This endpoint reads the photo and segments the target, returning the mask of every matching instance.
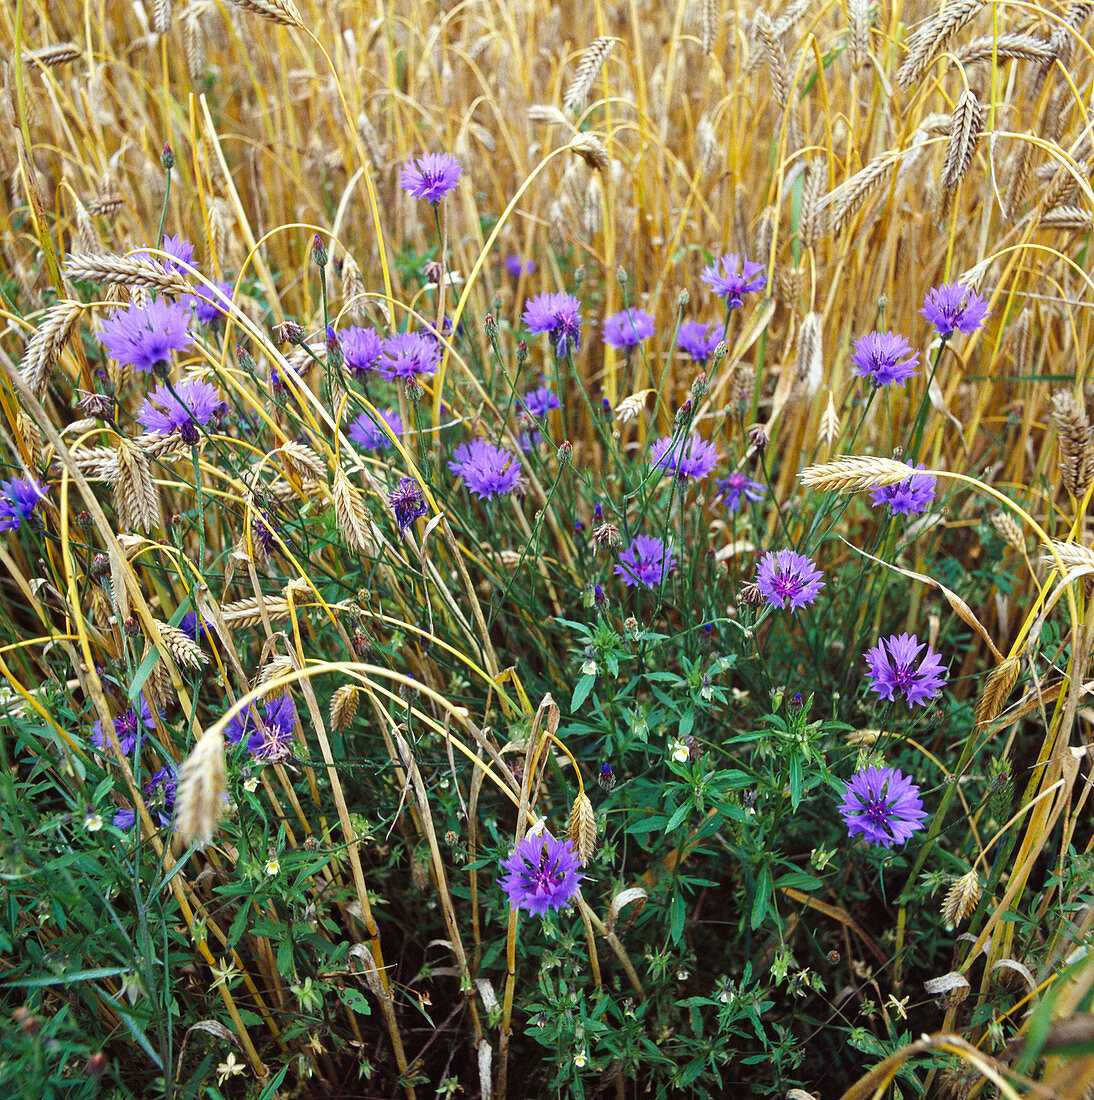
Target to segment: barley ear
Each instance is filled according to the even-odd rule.
[[[985,726],[995,719],[1002,709],[1018,678],[1021,662],[1019,656],[1008,656],[989,675],[978,703],[976,721],[978,726]]]
[[[1060,480],[1074,498],[1082,499],[1094,478],[1094,448],[1091,443],[1091,426],[1085,410],[1070,391],[1061,391],[1052,397],[1053,413],[1058,435]]]
[[[941,908],[941,912],[947,923],[956,925],[970,916],[977,906],[980,896],[980,885],[977,872],[973,869],[954,882],[948,892]]]
[[[333,732],[342,732],[348,727],[357,713],[361,688],[354,684],[347,684],[338,688],[332,695],[330,705],[330,722]]]
[[[217,824],[223,811],[226,788],[226,772],[223,734],[213,726],[203,734],[181,767],[176,800],[176,830],[186,846],[197,843],[201,848],[210,843]]]
[[[569,838],[581,862],[586,864],[595,851],[597,844],[597,833],[595,816],[591,801],[583,791],[575,799],[569,816],[568,827]]]

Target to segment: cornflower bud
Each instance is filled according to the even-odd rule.
[[[680,291],[678,298],[678,306],[682,309],[687,307],[690,302],[690,293],[685,289]]]
[[[312,247],[312,259],[316,266],[320,268],[326,267],[329,257],[328,249],[317,233],[313,238]]]
[[[624,268],[621,265],[617,267],[616,275],[617,279],[621,286],[626,286],[627,280],[627,274]]]
[[[557,452],[557,458],[561,466],[568,465],[572,460],[573,448],[572,443],[567,440],[560,445]]]
[[[597,546],[611,548],[621,545],[621,537],[617,527],[610,523],[604,523],[593,530],[592,539]]]
[[[489,313],[485,315],[484,324],[484,330],[488,340],[493,344],[497,343],[498,329],[496,320],[493,314]]]
[[[705,372],[701,372],[694,380],[691,389],[691,395],[694,400],[700,400],[707,390],[707,376]]]
[[[692,410],[692,402],[689,397],[683,404],[677,412],[674,419],[674,433],[680,430],[690,421]]]
[[[333,326],[328,325],[326,331],[326,350],[329,365],[334,369],[340,368],[345,361],[340,339]]]
[[[522,339],[519,342],[517,346],[517,359],[518,367],[522,366],[527,360],[529,355],[527,341]]]
[[[165,170],[170,171],[175,166],[176,162],[175,156],[169,142],[165,142],[163,148],[161,155],[161,163]]]
[[[292,320],[286,320],[273,327],[274,336],[278,343],[290,343],[296,345],[303,343],[305,336],[304,328]]]
[[[255,374],[255,360],[243,346],[236,344],[236,350],[237,362],[242,369],[249,374]]]

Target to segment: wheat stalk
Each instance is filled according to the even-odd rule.
[[[967,173],[973,159],[984,121],[985,109],[971,90],[966,90],[956,104],[953,114],[940,183],[942,191],[951,191],[956,188]]]
[[[1077,568],[1089,570],[1094,574],[1094,549],[1081,543],[1051,539],[1050,544],[1050,552],[1045,553],[1042,560],[1046,563],[1056,567],[1058,559],[1068,570]]]
[[[853,492],[893,485],[909,478],[909,467],[905,463],[881,457],[847,456],[832,462],[814,465],[805,469],[799,476],[804,486],[824,492]]]
[[[1001,710],[1015,684],[1020,671],[1020,658],[1016,656],[1008,656],[994,668],[988,677],[977,705],[977,725],[984,726],[994,720]]]
[[[838,236],[850,218],[891,169],[903,160],[905,152],[896,150],[883,153],[874,158],[857,173],[827,193],[819,203],[819,214],[826,218],[828,230]]]
[[[124,203],[124,198],[119,188],[116,180],[112,177],[107,177],[102,183],[96,196],[87,203],[88,212],[94,216],[113,217]]]
[[[610,161],[606,148],[601,140],[591,133],[587,132],[582,132],[575,135],[566,147],[579,156],[592,168],[602,172],[607,172],[610,167]]]
[[[115,452],[117,460],[117,474],[114,480],[114,503],[119,525],[126,530],[140,529],[148,533],[156,526],[158,519],[158,495],[151,474],[148,458],[127,440],[121,439]]]
[[[120,257],[112,255],[81,255],[70,256],[64,266],[64,274],[71,282],[86,281],[103,283],[109,285],[141,286],[176,294],[189,294],[193,289],[187,281],[152,260],[135,257]]]
[[[1061,204],[1043,212],[1038,219],[1038,225],[1081,232],[1088,232],[1094,228],[1094,212],[1073,205]]]
[[[371,547],[371,541],[369,533],[369,516],[360,492],[350,481],[348,476],[340,467],[335,469],[332,494],[334,499],[336,519],[340,530],[348,546],[360,553],[367,553]]]
[[[259,597],[248,597],[223,606],[221,610],[226,625],[244,628],[260,624],[263,620],[263,610],[269,619],[285,619],[289,613],[289,601],[283,597],[263,597],[260,604]]]
[[[956,925],[969,917],[976,908],[979,901],[981,889],[977,872],[973,869],[954,882],[947,894],[941,908],[941,913],[948,924]]]
[[[176,796],[176,830],[184,844],[188,846],[195,843],[202,847],[210,843],[225,805],[224,797],[227,785],[223,734],[213,726],[204,732],[181,767]]]
[[[582,52],[575,75],[564,95],[562,103],[564,110],[575,111],[583,104],[606,60],[618,39],[611,36],[605,36],[596,39]]]
[[[345,684],[338,688],[332,695],[330,705],[330,725],[334,732],[343,732],[350,724],[358,711],[359,699],[362,690],[357,684]]]
[[[1025,539],[1021,527],[1008,512],[996,512],[989,517],[989,521],[999,536],[1010,546],[1014,549],[1021,551],[1025,551]]]
[[[152,32],[159,36],[163,36],[169,31],[172,17],[172,0],[153,0],[152,7],[153,7],[150,25]]]
[[[721,16],[721,5],[720,0],[702,0],[699,21],[699,36],[700,46],[704,53],[712,54],[716,42],[718,26]]]
[[[303,22],[298,10],[292,0],[231,0],[237,7],[281,25],[301,27]]]
[[[317,481],[326,481],[326,467],[316,452],[310,447],[292,440],[284,442],[277,452],[287,472],[302,480],[309,477]]]
[[[826,409],[822,417],[820,429],[820,440],[830,446],[838,437],[840,433],[840,421],[835,406],[833,393],[829,389]]]
[[[1052,61],[1054,54],[1050,40],[1028,34],[1010,32],[1000,34],[996,39],[986,35],[970,41],[955,51],[955,58],[964,66],[991,61],[993,57],[998,60],[1028,60],[1043,64]]]
[[[863,67],[869,55],[869,36],[871,21],[869,0],[848,0],[847,5],[849,29],[850,63],[856,71]]]
[[[1076,500],[1081,500],[1094,477],[1094,448],[1091,444],[1091,426],[1085,410],[1070,391],[1061,391],[1052,397],[1053,417],[1056,423],[1060,457],[1059,462],[1061,482]]]
[[[655,391],[647,388],[623,399],[617,406],[615,410],[616,420],[621,424],[625,424],[636,418],[644,408],[647,397]]]
[[[38,327],[28,342],[22,359],[19,365],[19,371],[29,388],[38,396],[42,393],[56,364],[62,349],[67,342],[73,326],[84,310],[83,303],[69,299],[62,299],[49,308]]]
[[[982,0],[954,0],[946,4],[932,17],[921,24],[908,40],[908,54],[896,75],[896,83],[901,89],[906,90],[919,82],[935,59],[943,52],[956,33],[968,23],[982,8]]]
[[[597,842],[597,832],[595,815],[591,802],[585,792],[580,792],[573,802],[568,821],[568,836],[582,864],[587,863],[595,851]]]
[[[82,52],[78,46],[69,42],[51,44],[37,49],[26,51],[22,54],[23,64],[35,64],[45,67],[56,67],[76,60],[82,56]]]
[[[164,622],[155,621],[159,630],[165,646],[177,663],[181,666],[197,669],[208,663],[208,659],[198,644],[179,628]]]
[[[807,398],[812,397],[819,389],[823,381],[823,352],[821,336],[821,315],[817,312],[811,310],[803,319],[798,338],[798,352],[795,366],[794,389]]]
[[[803,245],[808,248],[813,248],[823,235],[825,230],[825,221],[822,209],[822,201],[823,189],[827,179],[827,173],[822,161],[815,159],[807,163],[803,185],[799,223],[799,235]]]

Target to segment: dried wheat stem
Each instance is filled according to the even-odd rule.
[[[1020,658],[1012,655],[1007,657],[992,671],[987,680],[977,706],[977,724],[983,726],[993,721],[1001,711],[1019,675],[1021,663]]]
[[[828,228],[835,236],[840,233],[850,218],[891,169],[898,165],[906,155],[903,151],[895,150],[883,153],[873,159],[857,173],[826,194],[819,204],[819,213],[827,219]]]
[[[25,51],[22,55],[23,62],[28,65],[35,64],[46,67],[54,67],[74,61],[82,56],[82,52],[78,46],[69,42],[55,43],[33,50]]]
[[[208,663],[208,658],[197,643],[178,627],[157,620],[156,625],[159,630],[165,646],[178,665],[196,669]]]
[[[1014,549],[1025,552],[1025,539],[1021,527],[1008,512],[996,512],[989,517],[989,521],[995,530],[1004,541]]]
[[[586,864],[595,852],[597,841],[597,830],[595,816],[591,801],[585,793],[581,791],[575,799],[568,820],[568,836],[581,862]]]
[[[1051,539],[1050,544],[1050,551],[1043,555],[1043,559],[1046,563],[1058,567],[1058,562],[1062,562],[1067,569],[1087,569],[1094,573],[1094,549],[1080,543]]]
[[[959,924],[973,913],[979,901],[981,889],[977,872],[972,870],[954,882],[947,894],[941,908],[941,913],[948,924]]]
[[[349,547],[359,553],[367,553],[371,548],[371,539],[369,531],[369,515],[360,492],[350,481],[348,475],[340,468],[335,468],[332,494],[334,501],[336,519],[340,530]]]

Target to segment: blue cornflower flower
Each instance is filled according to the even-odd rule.
[[[987,301],[981,298],[975,290],[956,282],[937,286],[929,290],[925,296],[924,305],[919,312],[931,324],[935,326],[941,336],[948,337],[955,330],[968,334],[979,328],[990,314],[987,308]]]
[[[150,731],[154,729],[153,718],[148,704],[142,692],[139,699],[140,716],[130,703],[122,713],[114,718],[114,725],[123,754],[128,755],[137,748],[143,736],[143,731]],[[92,726],[92,744],[99,749],[106,749],[106,742],[100,721],[96,720]]]
[[[400,534],[416,519],[427,513],[428,507],[424,499],[419,483],[414,478],[404,477],[396,488],[392,489],[388,495],[388,500],[395,514]]]
[[[374,328],[368,327],[351,326],[341,331],[342,350],[346,363],[358,377],[372,371],[382,370],[382,359],[384,348],[384,338]]]
[[[628,587],[642,585],[651,589],[661,584],[677,567],[676,559],[670,545],[660,538],[638,535],[632,541],[626,550],[620,554],[619,560],[613,568],[613,573],[621,577]]]
[[[669,436],[662,437],[653,443],[650,452],[651,467],[663,469],[665,476],[674,476],[681,479],[690,478],[700,480],[708,476],[717,465],[722,456],[710,442],[695,434],[686,441]]]
[[[508,859],[501,862],[500,867],[508,873],[498,881],[509,897],[511,906],[528,909],[532,914],[543,915],[550,909],[561,909],[575,895],[584,876],[579,870],[580,862],[569,839],[557,840],[543,831],[534,836],[526,836],[514,848]]]
[[[562,292],[555,293],[543,292],[526,302],[523,317],[524,325],[531,334],[548,333],[556,356],[562,358],[578,350],[580,343],[581,319],[581,303],[575,296]]]
[[[184,350],[192,344],[193,338],[187,327],[191,312],[182,304],[167,302],[165,298],[159,297],[142,307],[132,306],[116,312],[104,321],[98,338],[114,360],[132,365],[141,370],[163,369],[169,361],[171,352]]]
[[[16,530],[20,528],[22,521],[30,519],[39,500],[47,495],[48,489],[40,484],[33,478],[14,478],[0,483],[0,531]]]
[[[541,419],[551,410],[561,408],[561,403],[557,395],[549,388],[544,386],[524,394],[524,405],[530,415],[537,419]]]
[[[196,443],[199,437],[194,424],[205,426],[216,416],[227,411],[227,405],[221,400],[219,391],[214,385],[197,379],[185,379],[175,386],[176,395],[165,385],[158,386],[142,403],[137,414],[138,421],[150,432],[166,435],[179,432],[187,442]]]
[[[705,324],[695,321],[681,323],[678,334],[678,346],[700,364],[706,363],[717,349],[720,339],[716,326],[711,323]]]
[[[656,327],[654,317],[645,311],[634,306],[605,318],[603,325],[603,339],[604,343],[617,348],[631,348],[654,334]]]
[[[266,703],[261,718],[255,703],[234,715],[225,728],[225,740],[234,744],[246,739],[246,746],[253,756],[263,761],[274,762],[283,761],[291,755],[293,738],[297,716],[295,703],[288,693]]]
[[[766,276],[761,274],[765,269],[764,264],[740,257],[734,252],[705,267],[701,274],[701,279],[710,285],[716,295],[723,298],[729,308],[739,308],[743,302],[743,295],[760,290],[767,284]]]
[[[898,770],[890,768],[869,767],[846,782],[844,801],[838,809],[848,827],[849,837],[861,832],[866,841],[888,848],[894,843],[901,844],[923,827],[926,815],[918,787]]]
[[[194,318],[203,326],[207,326],[219,319],[227,316],[232,302],[233,286],[229,281],[214,281],[213,288],[202,286],[198,293],[184,296],[181,300],[182,304],[193,311]]]
[[[462,165],[458,159],[447,153],[430,153],[403,164],[400,176],[400,185],[414,197],[436,204],[450,191],[456,186],[462,174]]]
[[[482,440],[474,440],[456,447],[448,468],[458,476],[463,477],[469,489],[483,500],[511,491],[517,486],[522,470],[522,464],[519,458],[509,450]]]
[[[750,479],[740,472],[733,472],[727,478],[716,480],[716,494],[724,500],[728,510],[732,512],[740,509],[742,499],[748,502],[757,502],[762,499],[767,490],[765,485]]]
[[[918,364],[918,354],[902,335],[891,332],[884,333],[875,330],[856,340],[851,358],[855,373],[859,376],[867,378],[878,388],[897,383],[903,383],[916,374],[915,368]]]
[[[876,506],[888,505],[893,515],[915,515],[925,512],[933,503],[936,490],[937,478],[933,475],[917,472],[925,468],[922,463],[913,467],[906,462],[911,472],[909,478],[902,482],[873,489],[871,493],[871,503]]]
[[[144,801],[149,814],[163,829],[170,826],[175,804],[177,788],[177,777],[174,769],[169,766],[155,772],[143,788]],[[130,830],[136,822],[136,812],[132,809],[118,809],[113,816],[113,824],[119,829]]]
[[[440,362],[440,350],[435,340],[425,334],[407,332],[390,337],[384,341],[384,359],[377,369],[387,380],[402,379],[411,379],[421,375],[429,375],[435,372]]]
[[[757,588],[769,605],[775,608],[786,608],[792,611],[814,602],[824,584],[823,575],[810,558],[787,549],[766,553],[759,563],[756,581]]]
[[[392,442],[371,412],[365,411],[355,419],[348,432],[349,438],[355,441],[365,450],[386,450],[392,446]],[[380,411],[380,415],[396,437],[401,437],[403,430],[403,423],[399,414],[395,410]]]
[[[947,680],[946,670],[939,655],[926,642],[920,643],[916,635],[904,633],[879,640],[864,655],[870,669],[870,689],[886,700],[891,701],[899,694],[903,694],[909,706],[923,705],[940,694]]]

